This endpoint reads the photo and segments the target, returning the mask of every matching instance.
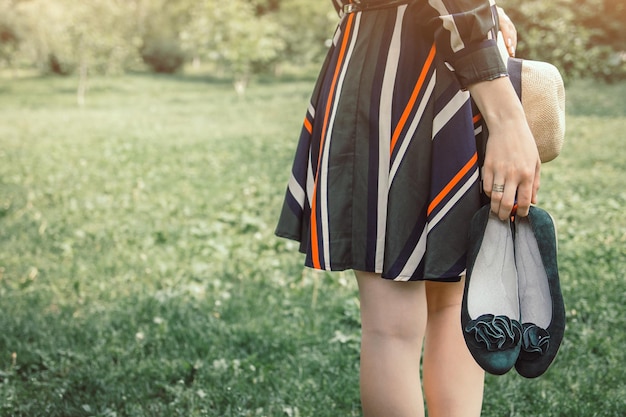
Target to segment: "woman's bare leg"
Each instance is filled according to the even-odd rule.
[[[476,363],[467,349],[462,333],[460,322],[461,303],[463,293],[464,279],[457,283],[426,282],[426,290],[428,313],[428,318],[425,341],[423,365],[424,391],[430,417],[473,417],[480,416],[482,404],[484,377],[484,372]]]
[[[356,271],[356,275],[359,287],[361,304],[362,334],[361,357],[361,395],[364,417],[418,417],[424,415],[424,408],[420,375],[420,361],[422,346],[426,325],[426,306],[425,287],[423,282],[395,282],[383,279],[377,274]]]

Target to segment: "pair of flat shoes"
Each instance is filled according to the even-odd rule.
[[[519,374],[528,378],[534,378],[543,374],[555,358],[563,337],[565,325],[565,313],[558,275],[556,231],[553,220],[545,210],[532,206],[527,217],[517,217],[512,221],[501,221],[486,204],[475,215],[471,222],[466,281],[462,304],[461,323],[465,341],[474,359],[485,371],[497,375],[502,375],[514,367]]]

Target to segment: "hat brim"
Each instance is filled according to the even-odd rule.
[[[564,83],[559,71],[554,65],[544,62],[509,57],[499,35],[498,43],[502,54],[504,50],[503,58],[507,65],[510,79],[522,103],[528,124],[535,139],[542,163],[550,161],[559,155],[562,149],[565,135],[565,94]]]

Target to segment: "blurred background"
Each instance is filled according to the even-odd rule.
[[[0,67],[14,71],[33,70],[40,74],[79,75],[82,80],[90,74],[114,74],[131,71],[151,71],[161,73],[175,73],[190,65],[216,75],[230,74],[241,89],[252,76],[259,73],[281,74],[285,70],[300,68],[310,69],[311,65],[320,61],[337,16],[329,1],[291,0],[89,0],[0,0]],[[550,62],[560,68],[566,77],[583,77],[614,81],[626,78],[626,6],[621,0],[531,0],[525,1],[503,0],[498,3],[506,9],[519,31],[518,56]]]
[[[273,235],[287,183],[294,152],[314,82],[338,18],[329,0],[0,0],[0,417],[78,417],[229,416],[332,417],[361,415],[358,376],[360,329],[358,292],[352,274],[307,271],[295,243]],[[626,2],[614,0],[500,0],[500,4],[516,24],[519,36],[518,57],[553,62],[566,78],[567,134],[560,157],[543,165],[539,205],[553,214],[558,228],[560,277],[567,312],[567,329],[559,354],[546,375],[529,381],[512,372],[500,377],[487,376],[483,416],[488,417],[623,417],[626,406],[626,238],[626,144]]]

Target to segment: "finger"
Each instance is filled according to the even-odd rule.
[[[496,214],[502,219],[500,215],[502,201],[506,189],[507,188],[503,179],[498,181],[493,181],[491,189],[490,196],[491,210]]]
[[[540,177],[541,163],[539,162],[535,171],[535,176],[533,182],[532,197],[531,201],[533,202],[531,203],[537,204],[538,198],[538,193],[540,186]]]
[[[498,8],[498,12],[500,27],[507,50],[510,56],[514,57],[517,44],[517,32],[515,26],[503,9]]]
[[[502,197],[502,193],[492,193],[491,197],[490,198],[490,203],[491,211],[494,213],[499,217],[500,207],[500,202]]]
[[[515,28],[511,21],[509,20],[502,30],[503,38],[504,38],[507,50],[510,56],[514,56],[517,44],[517,33]]]
[[[526,182],[519,185],[517,191],[517,215],[521,217],[528,216],[529,208],[531,204],[533,189],[533,184],[530,182]]]
[[[512,38],[508,38],[507,41],[507,50],[509,54],[511,57],[515,57],[515,47],[516,43]]]
[[[517,188],[516,186],[510,183],[506,185],[500,201],[499,210],[497,213],[498,217],[503,221],[509,219],[512,210],[515,203],[515,199]]]
[[[482,184],[483,188],[483,192],[489,197],[491,197],[491,192],[493,185],[493,171],[483,166],[481,169]]]

